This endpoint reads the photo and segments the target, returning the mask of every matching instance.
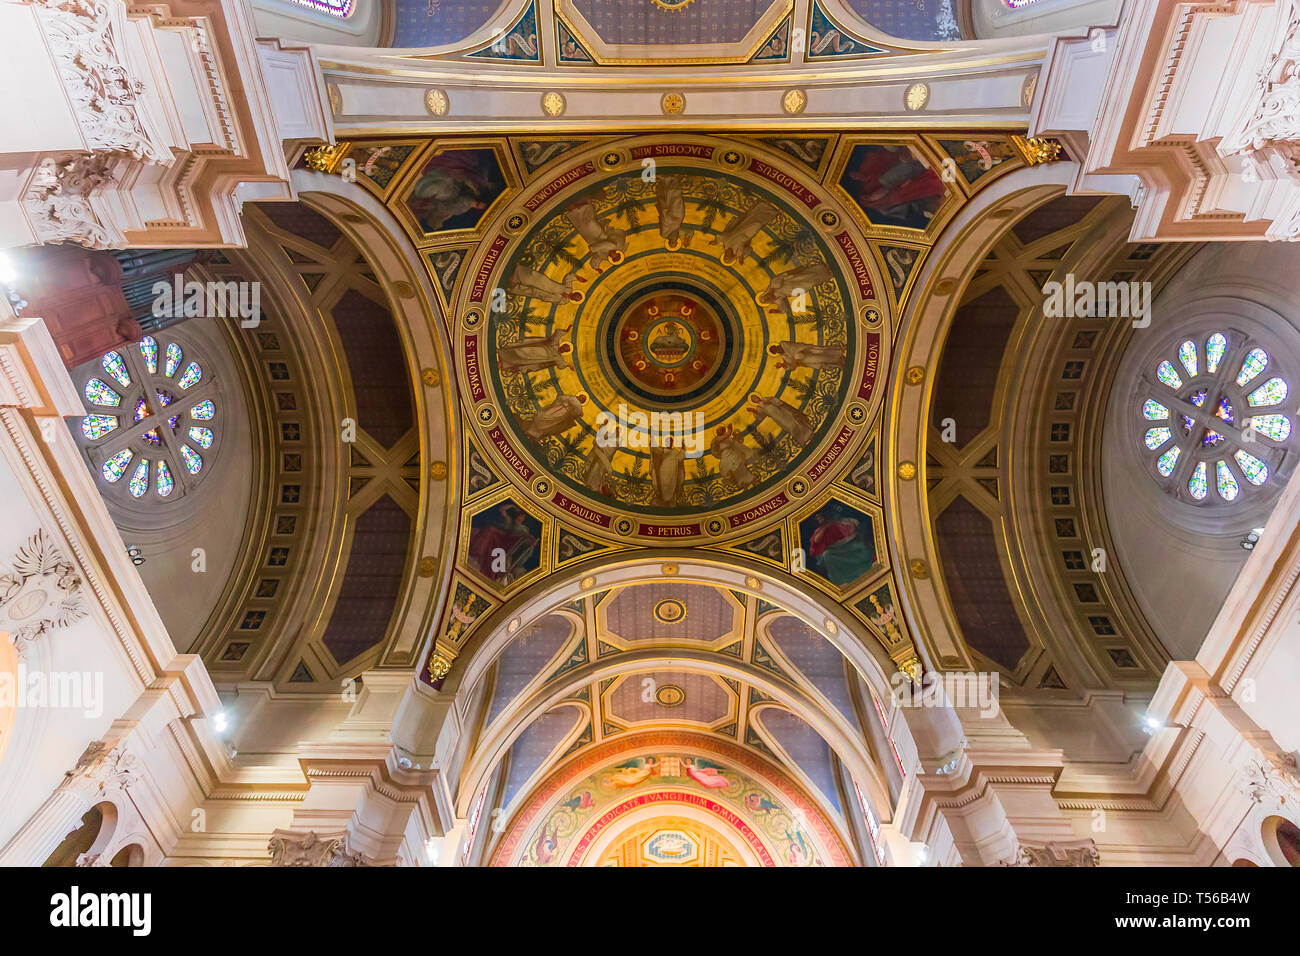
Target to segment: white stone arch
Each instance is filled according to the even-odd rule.
[[[884,776],[861,741],[859,734],[838,712],[827,713],[803,690],[789,687],[755,667],[715,653],[677,647],[642,650],[575,669],[564,679],[538,691],[512,708],[507,720],[496,722],[485,737],[480,740],[461,775],[462,784],[457,791],[457,816],[466,816],[473,799],[519,735],[540,716],[580,688],[608,677],[629,676],[670,667],[677,670],[722,676],[754,686],[806,721],[824,738],[865,789],[873,805],[886,817],[893,815]]]

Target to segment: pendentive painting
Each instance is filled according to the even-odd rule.
[[[946,194],[945,186],[938,174],[910,146],[899,144],[860,144],[853,148],[840,179],[840,185],[875,225],[925,229],[944,201]]]
[[[821,576],[838,587],[845,588],[878,567],[874,523],[870,515],[839,501],[832,500],[798,524],[801,544],[804,551],[808,570]]]
[[[495,201],[506,189],[506,180],[495,149],[485,147],[441,150],[430,158],[403,199],[424,234],[475,228]]]

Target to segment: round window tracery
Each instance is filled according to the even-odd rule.
[[[215,449],[217,408],[211,376],[206,376],[201,363],[176,341],[161,341],[148,335],[137,344],[125,346],[103,355],[97,371],[83,384],[83,395],[91,411],[79,422],[90,459],[103,485],[112,493],[131,499],[175,500],[198,483]]]
[[[1195,504],[1230,504],[1242,501],[1254,489],[1261,489],[1277,471],[1292,431],[1292,417],[1284,407],[1290,388],[1269,351],[1236,334],[1214,331],[1181,340],[1149,370],[1154,374],[1144,378],[1139,408],[1142,440],[1153,475],[1172,495]]]

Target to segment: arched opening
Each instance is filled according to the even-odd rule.
[[[92,807],[83,815],[77,828],[67,834],[42,865],[46,867],[74,867],[92,864],[109,844],[116,828],[118,816],[116,807],[108,802],[103,802]]]

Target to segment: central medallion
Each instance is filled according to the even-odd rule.
[[[612,319],[606,328],[606,355],[613,357],[611,371],[629,392],[654,406],[681,406],[707,402],[725,383],[734,358],[739,354],[740,329],[715,296],[704,288],[692,288],[680,280],[637,285],[626,291],[612,307]]]

